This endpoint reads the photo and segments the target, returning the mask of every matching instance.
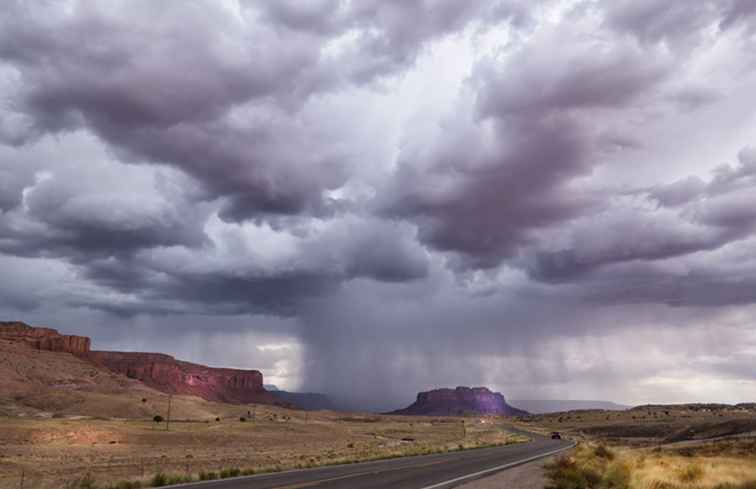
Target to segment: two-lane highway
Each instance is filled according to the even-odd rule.
[[[571,448],[572,443],[564,440],[552,440],[532,434],[532,442],[492,448],[477,449],[451,453],[401,458],[362,463],[283,472],[215,481],[201,482],[176,486],[185,489],[364,489],[447,489],[476,478]]]

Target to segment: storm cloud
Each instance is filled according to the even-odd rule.
[[[0,314],[88,335],[110,348],[157,349],[205,363],[257,368],[283,387],[322,390],[357,408],[390,409],[434,385],[487,384],[511,397],[600,398],[626,403],[699,400],[747,401],[742,385],[754,386],[756,298],[756,12],[748,1],[715,0],[689,5],[656,1],[375,1],[371,0],[136,2],[10,1],[0,14],[0,186]]]

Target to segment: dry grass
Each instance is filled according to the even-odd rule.
[[[697,456],[683,456],[662,452],[648,455],[641,453],[635,453],[626,457],[634,464],[633,477],[633,487],[646,489],[688,487],[694,487],[703,489],[720,487],[730,485],[737,487],[750,483],[756,484],[756,457],[738,457],[716,456],[707,457]]]
[[[565,457],[548,466],[548,475],[553,489],[578,489],[582,487],[625,489],[749,489],[756,488],[756,454],[744,457],[723,456],[682,455],[669,450],[660,450],[617,448],[611,449],[591,443],[582,443],[570,457]]]
[[[148,480],[159,472],[167,477],[209,475],[213,473],[220,477],[223,470],[236,470],[252,473],[433,453],[523,441],[522,437],[504,432],[502,423],[481,424],[474,418],[447,419],[373,416],[369,423],[357,416],[348,417],[330,412],[308,413],[269,406],[257,406],[254,421],[239,422],[240,412],[246,414],[248,406],[222,406],[228,411],[219,423],[213,414],[204,419],[171,423],[171,432],[149,420],[60,419],[0,418],[0,489],[18,488],[20,472],[26,473],[27,487],[38,489],[58,489],[86,474],[100,487],[117,480]]]

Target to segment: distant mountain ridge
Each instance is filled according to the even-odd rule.
[[[511,400],[510,404],[516,407],[527,411],[533,414],[543,414],[576,410],[605,410],[618,411],[630,409],[632,407],[608,401],[582,400]]]
[[[324,394],[311,392],[296,392],[281,390],[278,386],[271,384],[264,384],[265,389],[282,402],[293,405],[301,409],[311,411],[322,410],[343,411],[331,398]]]
[[[419,393],[415,402],[406,408],[394,411],[388,414],[409,415],[451,416],[471,414],[491,415],[520,416],[528,415],[529,413],[508,404],[501,393],[493,392],[485,387],[477,387],[473,388],[460,386],[454,389],[444,388]]]
[[[297,392],[292,392],[280,390],[269,391],[273,396],[282,402],[293,405],[301,409],[310,411],[321,410],[328,410],[337,411],[341,410],[328,396],[319,393]]]

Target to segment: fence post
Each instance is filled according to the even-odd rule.
[[[168,406],[166,424],[166,431],[169,431],[170,427],[171,408],[172,398],[172,394],[169,394],[168,402]]]

